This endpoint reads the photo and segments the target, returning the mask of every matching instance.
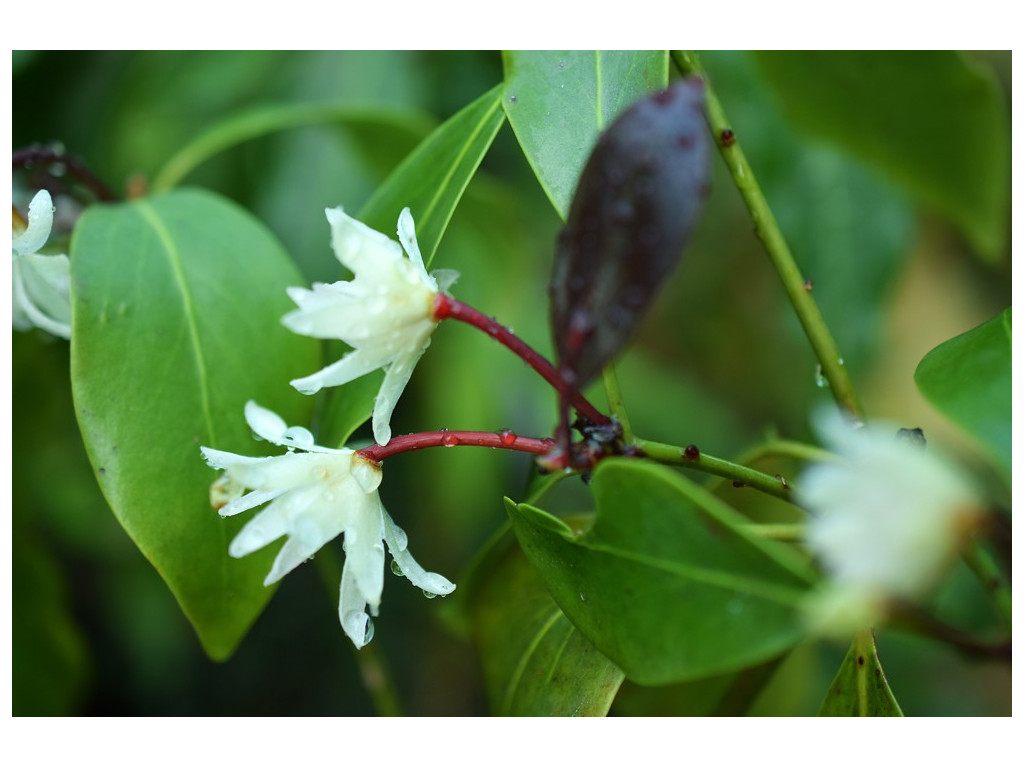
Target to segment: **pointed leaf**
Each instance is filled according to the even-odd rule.
[[[966,234],[983,257],[998,258],[1005,238],[1010,187],[1010,124],[1005,104],[992,75],[958,53],[947,51],[906,51],[788,52],[759,52],[757,60],[790,117],[801,127],[834,142],[859,155],[940,212],[951,218]]]
[[[939,410],[980,441],[994,459],[1006,478],[1011,476],[1011,309],[1008,308],[997,317],[963,334],[941,344],[926,354],[915,371],[915,381],[922,394]]]
[[[526,559],[510,531],[493,542],[469,577],[461,581],[466,594],[474,637],[481,656],[492,713],[496,715],[549,716],[601,716],[606,714],[623,679],[623,672],[596,649],[569,621],[554,602],[534,569]]]
[[[819,716],[904,716],[891,691],[880,663],[872,633],[868,631],[860,634],[855,638],[819,710]]]
[[[221,519],[210,506],[209,487],[218,474],[204,464],[200,445],[260,456],[243,416],[244,403],[251,398],[281,414],[289,424],[307,424],[313,400],[296,394],[287,382],[317,366],[317,342],[288,332],[279,321],[290,305],[284,289],[302,280],[270,232],[238,207],[210,193],[183,190],[122,205],[89,208],[76,227],[71,249],[73,291],[72,386],[81,433],[101,488],[119,521],[172,590],[211,658],[224,659],[231,653],[272,594],[261,583],[275,552],[269,550],[237,561],[228,556],[228,543],[244,519]]]
[[[600,133],[627,107],[646,94],[665,88],[668,82],[668,57],[666,51],[505,51],[503,55],[505,74],[503,106],[519,142],[540,183],[560,216],[565,219],[582,169]]]
[[[496,86],[465,107],[430,134],[388,177],[362,209],[358,218],[369,226],[394,237],[400,210],[409,206],[415,221],[417,238],[425,264],[429,266],[451,218],[464,192],[492,143],[505,118],[500,106],[501,86]]]
[[[524,552],[561,608],[577,628],[636,683],[655,685],[684,681],[743,669],[775,656],[802,638],[799,605],[815,575],[796,551],[782,544],[758,539],[742,530],[743,518],[705,490],[665,467],[634,461],[608,459],[597,466],[592,484],[597,507],[596,523],[585,534],[571,529],[561,520],[526,504],[509,505],[509,516]]]
[[[558,238],[551,286],[551,320],[560,367],[580,389],[593,379],[620,349],[647,310],[657,290],[678,262],[709,192],[711,147],[703,111],[703,83],[695,79],[677,82],[668,89],[643,98],[619,116],[600,137],[580,177],[565,226]]]

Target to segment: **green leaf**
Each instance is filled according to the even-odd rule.
[[[668,80],[668,56],[666,51],[505,51],[503,55],[505,74],[503,106],[520,144],[542,187],[561,217],[565,220],[579,176],[600,132],[623,110],[643,95],[666,87]]]
[[[1006,478],[1011,476],[1011,308],[1007,308],[1003,313],[987,322],[938,346],[926,354],[916,369],[915,380],[920,391],[934,406],[978,440],[995,460]]]
[[[597,650],[569,621],[555,603],[507,528],[487,549],[469,576],[461,581],[466,594],[475,644],[481,655],[486,686],[493,714],[531,716],[601,716],[606,714],[624,677],[620,669]]]
[[[308,103],[261,106],[230,117],[206,130],[171,157],[157,175],[153,184],[154,191],[163,191],[173,188],[194,170],[212,157],[241,143],[275,132],[305,126],[323,124],[338,124],[350,126],[358,136],[363,136],[372,141],[375,134],[405,131],[411,119],[408,111],[327,103]]]
[[[399,214],[404,207],[410,207],[415,222],[417,239],[425,264],[429,266],[452,216],[466,189],[504,120],[500,105],[500,87],[495,87],[467,106],[436,129],[395,169],[364,206],[358,217],[363,223],[394,238]],[[320,431],[322,440],[334,443],[345,440],[353,431],[370,417],[377,388],[364,378],[334,389]]]
[[[238,561],[228,557],[227,544],[244,521],[236,518],[223,520],[210,508],[209,485],[218,475],[203,462],[199,449],[203,445],[250,455],[275,453],[254,443],[243,416],[244,403],[251,398],[279,413],[290,424],[308,423],[313,399],[299,396],[287,383],[318,366],[317,341],[289,333],[279,320],[291,306],[284,289],[301,279],[271,233],[240,208],[207,192],[183,190],[122,205],[90,207],[76,226],[71,248],[73,291],[72,386],[81,434],[103,493],[122,526],[167,583],[196,629],[205,650],[214,660],[229,657],[272,593],[261,585],[274,553],[266,550]]]
[[[1010,143],[1008,114],[993,76],[957,53],[945,51],[889,52],[777,52],[757,53],[762,70],[792,120],[806,130],[838,144],[876,166],[909,191],[951,219],[964,231],[980,254],[990,259],[998,258],[1004,245],[1009,197]]]
[[[902,712],[891,691],[878,657],[873,635],[869,630],[856,636],[822,703],[818,715],[823,716],[888,716],[903,717]]]
[[[504,115],[500,108],[501,86],[496,86],[465,107],[432,132],[388,177],[362,209],[358,218],[370,227],[389,234],[395,232],[399,214],[404,207],[410,207],[416,226],[416,234],[425,264],[429,266],[457,205],[504,121]]]
[[[664,467],[640,462],[610,459],[602,462],[594,472],[592,485],[597,507],[595,526],[585,533],[571,528],[562,521],[528,504],[509,505],[509,513],[520,544],[563,612],[594,645],[623,669],[629,679],[642,684],[659,685],[740,670],[776,656],[801,638],[799,606],[815,574],[796,551],[780,543],[761,540],[741,530],[745,519],[701,487]]]

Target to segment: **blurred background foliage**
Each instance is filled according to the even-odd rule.
[[[67,344],[37,332],[13,337],[13,705],[15,714],[355,715],[375,711],[336,615],[337,583],[309,564],[286,578],[234,656],[224,664],[208,661],[169,590],[119,527],[97,487],[76,427],[69,389]],[[497,52],[31,52],[13,56],[13,147],[57,140],[119,194],[143,189],[174,152],[215,122],[260,105],[321,101],[376,109],[383,116],[374,128],[319,126],[288,130],[248,142],[214,157],[185,180],[236,200],[272,228],[309,281],[339,279],[322,211],[329,205],[358,210],[385,176],[431,129],[503,78]],[[787,117],[756,57],[745,53],[706,53],[702,59],[802,270],[809,277],[869,414],[915,427],[981,473],[986,463],[976,447],[925,403],[913,384],[913,369],[932,347],[993,317],[1010,304],[1009,214],[1002,251],[981,260],[963,236],[934,210],[919,207],[881,175],[838,147],[804,134]],[[814,360],[723,164],[716,159],[714,189],[695,240],[618,367],[625,400],[636,434],[733,458],[771,434],[808,440],[807,416],[827,395],[817,386]],[[468,189],[436,254],[434,266],[460,270],[457,297],[495,316],[547,355],[553,349],[547,327],[547,283],[558,221],[506,124]],[[481,450],[424,451],[390,461],[382,500],[409,535],[418,559],[428,568],[455,578],[466,570],[478,549],[507,521],[501,496],[524,499],[532,463],[524,456]],[[392,421],[396,434],[447,427],[549,434],[555,422],[554,396],[533,373],[488,339],[459,324],[444,324],[421,363]],[[488,707],[479,660],[459,622],[457,601],[426,601],[408,582],[388,576],[374,644],[390,665],[407,714],[485,714]],[[902,709],[909,715],[1010,713],[1010,665],[969,659],[930,640],[881,629],[878,640],[883,665]],[[807,643],[786,656],[751,706],[754,714],[814,714],[847,648],[839,644]],[[704,714],[715,711],[729,682],[714,679],[658,689],[624,683],[612,714]],[[957,568],[935,599],[942,616],[964,630],[983,633],[996,624],[987,600],[966,568]],[[718,485],[723,498],[759,520],[791,520],[792,509],[767,497]],[[578,479],[558,484],[543,503],[551,510],[588,511],[591,501]],[[972,54],[991,71],[1009,102],[1011,54]],[[34,180],[16,176],[15,204],[28,200]],[[795,465],[762,461],[764,470],[792,476]],[[1009,491],[987,476],[997,497],[1008,503]]]

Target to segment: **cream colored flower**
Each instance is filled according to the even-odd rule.
[[[354,348],[344,357],[316,373],[290,382],[294,387],[305,394],[313,394],[323,387],[341,385],[380,368],[385,369],[385,376],[374,405],[372,423],[375,440],[382,445],[391,440],[390,418],[419,358],[429,345],[431,335],[438,323],[434,316],[434,302],[438,292],[447,288],[456,274],[446,270],[428,275],[416,239],[413,219],[408,208],[403,209],[398,220],[398,235],[408,259],[399,244],[347,215],[340,207],[325,211],[332,230],[332,246],[339,261],[354,273],[354,279],[327,284],[315,283],[311,290],[291,287],[287,292],[299,308],[284,316],[283,323],[294,332],[312,337],[339,339]]]
[[[878,424],[852,429],[838,415],[822,420],[819,430],[825,442],[842,458],[834,463],[820,463],[806,470],[797,486],[796,500],[811,513],[805,543],[817,557],[830,578],[824,589],[814,596],[809,607],[812,621],[820,630],[840,634],[863,629],[883,618],[891,599],[914,600],[921,598],[934,586],[965,537],[981,517],[983,508],[975,489],[959,469],[930,450],[896,438],[897,428]]]
[[[44,190],[38,192],[30,203],[27,227],[12,238],[12,324],[15,329],[23,331],[38,327],[56,336],[71,338],[70,279],[70,262],[66,255],[42,255],[38,253],[50,236],[53,223],[53,203],[49,193]]]
[[[249,401],[245,408],[246,419],[253,432],[262,439],[289,449],[284,455],[262,458],[248,457],[204,447],[200,448],[209,465],[226,473],[211,486],[211,502],[222,516],[231,516],[266,503],[266,507],[248,522],[229,545],[229,554],[239,559],[284,536],[288,536],[263,584],[270,585],[307,560],[329,541],[344,533],[345,560],[340,587],[339,616],[343,629],[358,649],[372,639],[372,615],[377,615],[383,589],[385,543],[401,573],[428,595],[447,595],[456,587],[441,575],[425,571],[409,553],[407,538],[383,508],[377,491],[383,475],[378,465],[349,449],[331,449],[315,445],[311,432],[301,427],[288,427],[278,415]]]

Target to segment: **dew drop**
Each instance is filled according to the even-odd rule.
[[[390,568],[393,574],[397,576],[403,576],[405,575],[403,571],[399,565],[396,560],[392,559],[390,564]]]
[[[581,602],[586,602],[586,598],[585,594],[581,592],[580,594],[579,592],[579,597]]]
[[[363,644],[364,645],[368,644],[372,640],[374,635],[375,628],[372,620],[368,615],[366,619],[366,624],[364,633]]]
[[[448,433],[444,435],[441,440],[441,444],[445,447],[453,447],[459,445],[460,441],[456,435]]]
[[[437,598],[438,594],[425,589],[423,589],[422,592],[423,596],[427,599],[432,599]]]
[[[827,384],[827,380],[823,374],[821,365],[820,364],[816,366],[815,377],[815,385],[819,388],[824,388]]]
[[[507,447],[513,445],[517,439],[517,435],[510,429],[503,429],[497,433],[500,441],[502,445]]]

